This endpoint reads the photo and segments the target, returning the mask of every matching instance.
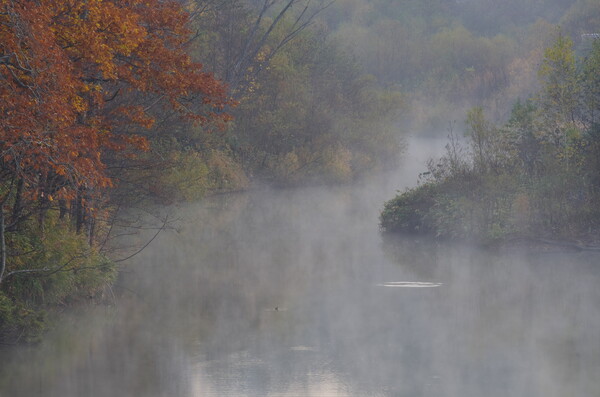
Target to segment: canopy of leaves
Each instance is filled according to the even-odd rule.
[[[50,0],[46,1],[20,0],[0,0],[0,160],[2,179],[24,179],[29,190],[34,190],[44,183],[45,195],[72,198],[76,189],[84,185],[87,189],[108,187],[112,184],[105,172],[104,153],[128,148],[147,149],[147,141],[131,132],[132,126],[150,127],[154,121],[153,110],[164,104],[183,115],[202,122],[215,118],[226,120],[226,115],[214,113],[226,104],[224,87],[209,74],[202,71],[202,65],[192,62],[184,49],[191,33],[186,26],[188,15],[177,2],[158,0]],[[43,181],[53,180],[52,186]]]

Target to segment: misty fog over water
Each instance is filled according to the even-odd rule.
[[[0,372],[0,397],[59,396],[442,396],[454,397],[503,396],[600,396],[600,255],[582,252],[534,252],[523,249],[482,250],[465,243],[434,242],[420,236],[381,236],[377,219],[384,201],[390,199],[397,189],[415,184],[426,158],[442,146],[438,141],[412,140],[403,171],[346,186],[275,190],[266,188],[247,193],[222,196],[176,209],[179,230],[164,233],[126,266],[115,288],[111,306],[100,305],[61,317],[61,321],[39,346],[4,350]]]

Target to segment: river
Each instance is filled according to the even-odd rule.
[[[414,142],[404,171],[343,187],[314,187],[298,189],[260,189],[247,193],[215,197],[198,204],[171,209],[181,218],[176,231],[165,232],[126,265],[107,303],[67,311],[39,345],[1,350],[0,397],[229,396],[434,396],[463,397],[600,396],[600,258],[597,254],[520,250],[485,251],[466,244],[441,243],[418,237],[384,237],[378,231],[378,213],[396,189],[415,183],[429,144]]]

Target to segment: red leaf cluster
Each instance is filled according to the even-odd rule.
[[[203,72],[201,64],[192,62],[184,48],[191,34],[186,26],[188,15],[177,2],[167,0],[0,0],[0,163],[2,180],[23,179],[32,187],[51,176],[62,180],[60,188],[53,189],[56,197],[72,198],[75,190],[83,186],[87,189],[105,188],[112,185],[106,174],[103,153],[134,148],[144,150],[149,146],[145,139],[129,132],[141,127],[150,128],[154,122],[153,107],[167,107],[200,122],[214,121],[225,122],[229,117],[220,111],[228,104],[224,86],[210,74]]]

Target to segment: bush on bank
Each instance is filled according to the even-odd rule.
[[[406,192],[387,202],[381,215],[381,229],[391,232],[425,232],[440,237],[477,239],[484,241],[526,236],[593,240],[600,230],[600,118],[600,74],[600,41],[596,41],[588,53],[578,59],[575,55],[572,42],[559,31],[554,45],[547,49],[539,73],[542,89],[531,101],[515,103],[510,119],[505,125],[498,127],[487,121],[482,108],[475,108],[467,113],[466,145],[451,134],[446,153],[439,161],[430,163],[426,183]]]
[[[0,343],[35,342],[47,326],[47,312],[77,301],[101,296],[116,277],[116,266],[94,246],[89,246],[89,236],[85,233],[77,233],[71,226],[68,217],[59,220],[59,214],[49,214],[44,221],[42,228],[37,220],[30,220],[23,224],[18,233],[8,233],[7,238],[7,270],[0,289]]]

